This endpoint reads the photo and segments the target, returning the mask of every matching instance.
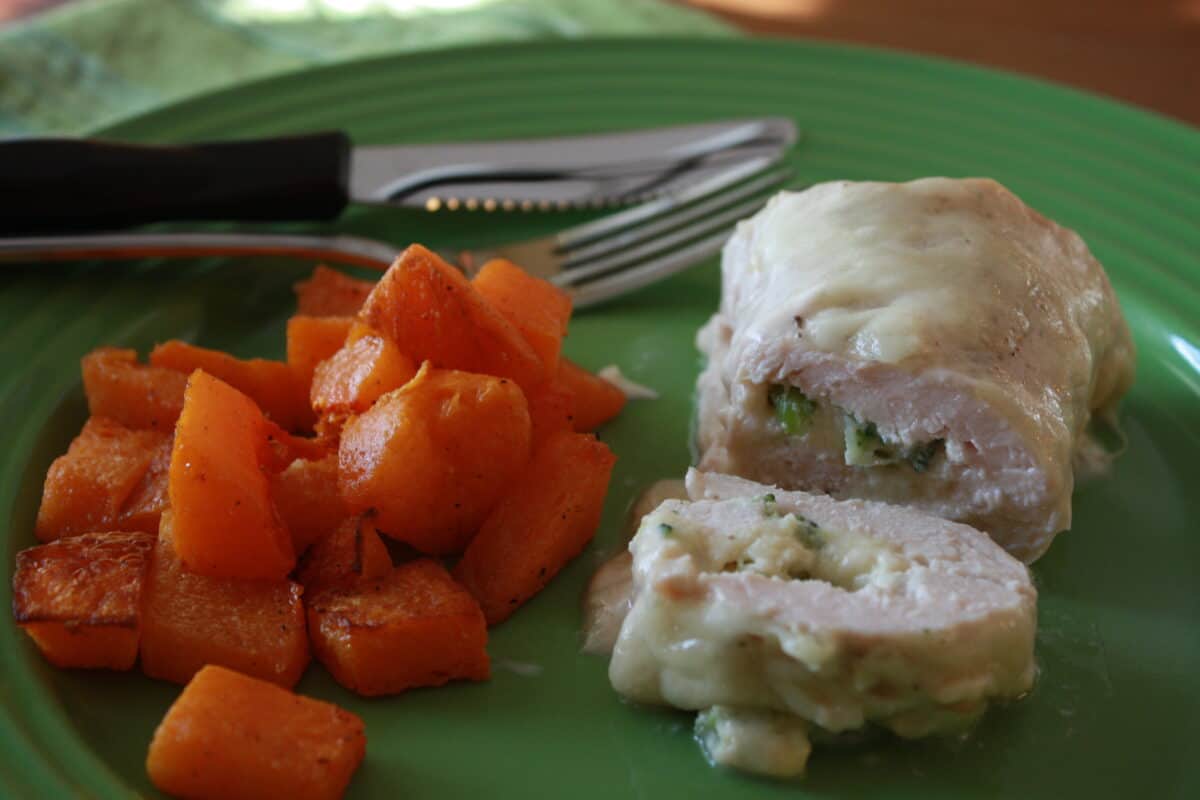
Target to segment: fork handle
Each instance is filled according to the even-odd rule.
[[[73,232],[118,228],[157,222],[207,220],[244,221],[326,220],[336,217],[347,205],[351,141],[342,131],[297,136],[173,146],[143,145],[80,139],[20,139],[0,143],[0,235]]]

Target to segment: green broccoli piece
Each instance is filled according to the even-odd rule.
[[[825,543],[825,533],[814,521],[794,513],[789,515],[795,526],[795,535],[808,550],[819,550]]]
[[[872,466],[892,463],[898,459],[895,447],[885,442],[873,422],[859,422],[852,414],[846,413],[844,417],[843,428],[845,451],[845,463],[854,466]]]
[[[775,383],[768,388],[768,402],[774,410],[776,418],[788,436],[803,436],[810,430],[817,404],[796,388]]]
[[[774,493],[768,493],[755,498],[763,505],[763,515],[768,518],[781,516],[776,505],[776,499]]]
[[[862,422],[846,411],[843,417],[845,453],[845,463],[854,466],[880,466],[903,462],[909,464],[918,473],[926,471],[932,460],[945,444],[943,439],[935,439],[903,449],[899,443],[887,440],[880,434],[876,425],[870,421]]]
[[[927,471],[931,461],[944,444],[944,440],[939,438],[908,449],[905,454],[905,459],[917,473]]]

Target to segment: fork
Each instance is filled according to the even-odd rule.
[[[462,251],[447,256],[471,277],[491,258],[506,258],[531,273],[567,289],[577,307],[591,306],[677,273],[718,252],[736,223],[762,206],[767,195],[785,184],[793,175],[792,168],[763,159],[752,159],[678,192],[550,235],[482,250]],[[153,257],[245,256],[286,256],[315,259],[384,270],[396,259],[395,245],[360,237],[218,232],[138,232],[0,239],[0,262],[107,260]]]

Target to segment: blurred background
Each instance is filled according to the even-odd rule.
[[[926,0],[697,0],[689,4],[712,11],[742,30],[767,35],[798,36],[852,42],[945,56],[1046,78],[1134,103],[1200,125],[1200,0]]]
[[[368,55],[482,42],[607,35],[765,35],[843,41],[944,56],[1045,78],[1118,99],[1200,126],[1200,0],[667,0],[0,0],[0,134],[77,130],[202,91],[295,68]]]

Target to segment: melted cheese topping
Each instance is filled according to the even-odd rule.
[[[811,749],[807,723],[796,717],[776,712],[715,706],[698,715],[695,727],[695,735],[704,753],[711,763],[776,778],[794,778],[803,775]]]
[[[993,180],[930,178],[900,184],[834,182],[776,196],[754,217],[741,223],[723,250],[721,308],[697,339],[710,361],[698,384],[698,463],[704,468],[787,487],[907,503],[986,530],[1018,557],[1031,561],[1044,551],[1056,533],[1069,527],[1075,464],[1101,465],[1111,454],[1093,451],[1074,459],[1087,442],[1085,431],[1092,419],[1115,419],[1114,409],[1133,379],[1133,345],[1108,278],[1078,235],[1048,220]],[[770,392],[791,386],[819,407],[838,406],[906,449],[938,440],[951,469],[933,469],[916,479],[905,470],[865,470],[856,458],[841,466],[823,457],[842,448],[817,441],[819,409],[808,437],[778,437]]]
[[[583,652],[610,656],[622,623],[632,604],[632,555],[626,546],[617,554],[602,564],[595,572],[585,591],[583,601]],[[681,479],[661,479],[647,487],[630,507],[625,534],[627,541],[635,535],[644,517],[668,499],[686,499],[687,491]]]
[[[636,700],[699,709],[719,705],[776,710],[801,717],[831,731],[855,730],[871,719],[905,737],[958,730],[983,712],[989,698],[1020,695],[1032,683],[1035,593],[1022,566],[977,532],[898,509],[848,504],[796,493],[759,494],[718,501],[667,502],[645,518],[632,544],[635,599],[619,635],[609,673],[615,689]],[[881,529],[887,513],[903,532]]]
[[[1028,276],[1038,265],[1028,263],[1039,256],[1001,225],[958,183],[927,181],[900,191],[887,184],[824,184],[803,193],[780,193],[737,234],[750,240],[749,271],[760,273],[770,288],[753,317],[751,336],[795,335],[799,327],[811,348],[897,364],[925,348],[933,331],[952,336],[967,347],[979,346],[989,333],[978,324],[981,306],[1006,303],[1029,292]],[[1019,339],[1031,326],[1029,318],[1018,307],[1012,321],[1012,336]]]

